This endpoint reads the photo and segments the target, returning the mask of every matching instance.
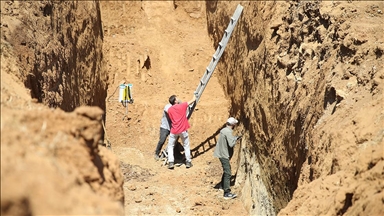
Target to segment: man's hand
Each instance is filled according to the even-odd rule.
[[[237,136],[236,140],[237,140],[241,139],[243,135],[238,135],[240,136]]]
[[[196,101],[196,96],[194,93],[192,100],[188,101],[188,105],[190,105]]]

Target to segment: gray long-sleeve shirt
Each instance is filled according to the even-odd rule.
[[[161,123],[160,127],[165,129],[170,130],[171,124],[171,120],[169,118],[168,114],[168,110],[172,105],[170,104],[166,104],[168,105],[165,105],[163,112],[162,118],[161,119]]]
[[[220,133],[216,147],[214,152],[214,156],[218,158],[223,158],[230,159],[231,156],[232,158],[233,152],[233,148],[236,143],[237,139],[237,137],[232,134],[233,132],[233,130],[229,127],[227,126],[220,131]]]

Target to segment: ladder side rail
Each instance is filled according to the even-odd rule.
[[[202,78],[201,78],[198,86],[195,92],[199,92],[201,88],[205,85],[206,85],[206,84],[209,79],[210,73],[208,68],[207,68],[205,73],[204,73]]]
[[[221,42],[218,44],[220,44],[215,53],[208,67],[207,72],[208,73],[204,73],[203,78],[200,80],[204,80],[202,85],[202,82],[200,82],[200,84],[197,88],[195,92],[196,94],[197,92],[196,99],[196,104],[200,98],[200,96],[205,88],[216,66],[224,51],[232,32],[233,28],[233,26],[232,25],[231,31],[226,31],[230,33],[226,33],[226,37],[223,37]]]
[[[205,76],[201,79],[199,84],[195,92],[196,97],[197,96],[201,94],[202,93],[200,93],[202,89],[205,85],[206,81],[205,80],[207,75],[203,75]]]
[[[229,24],[224,32],[221,42],[219,42],[219,45],[215,52],[213,57],[207,68],[207,69],[204,73],[203,77],[200,81],[199,85],[194,93],[196,97],[196,101],[192,104],[190,105],[188,110],[187,113],[188,120],[191,116],[204,90],[207,85],[210,78],[213,73],[214,69],[216,68],[217,64],[223,53],[229,40],[232,33],[242,12],[243,8],[244,7],[239,4],[230,20]]]
[[[231,35],[237,22],[237,20],[235,20],[234,24],[232,26],[228,26],[225,32],[226,32],[227,36],[222,38],[222,41],[220,42],[222,45],[221,49],[216,50],[218,51],[217,55],[218,59],[220,58],[224,51],[227,45]]]
[[[212,73],[216,66],[224,51],[232,33],[237,22],[237,19],[235,19],[233,24],[228,26],[222,39],[220,43],[219,42],[219,46],[216,51],[213,58],[214,60],[210,62],[208,69],[209,68],[210,68]]]
[[[211,65],[215,62],[219,62],[218,61],[223,53],[229,40],[232,33],[235,27],[242,12],[243,8],[241,5],[238,5],[233,16],[226,30],[225,29],[225,33],[222,38],[221,42],[219,42],[219,45],[214,55],[216,57],[214,61],[211,61],[211,62],[208,68],[211,68],[212,73],[214,68],[212,68],[215,65]]]
[[[232,27],[231,30],[226,33],[227,34],[226,37],[223,37],[221,42],[214,55],[208,67],[207,71],[211,71],[207,73],[205,73],[203,77],[206,78],[206,79],[203,86],[198,86],[198,87],[195,92],[198,93],[196,99],[196,103],[197,103],[209,80],[213,72],[217,65],[219,60],[224,52],[225,49],[230,37],[233,30],[234,29],[232,25]]]

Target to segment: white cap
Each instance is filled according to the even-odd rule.
[[[236,118],[231,117],[229,119],[228,117],[227,123],[231,124],[232,125],[239,123],[238,122],[238,120],[234,119]]]

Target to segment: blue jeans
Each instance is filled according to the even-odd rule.
[[[219,158],[220,161],[222,165],[223,170],[223,174],[222,177],[221,184],[225,193],[231,191],[230,186],[231,171],[231,167],[230,164],[229,159],[223,158]]]
[[[170,131],[166,129],[160,127],[160,135],[159,139],[155,152],[156,155],[159,155],[162,148],[167,138],[170,133]]]

